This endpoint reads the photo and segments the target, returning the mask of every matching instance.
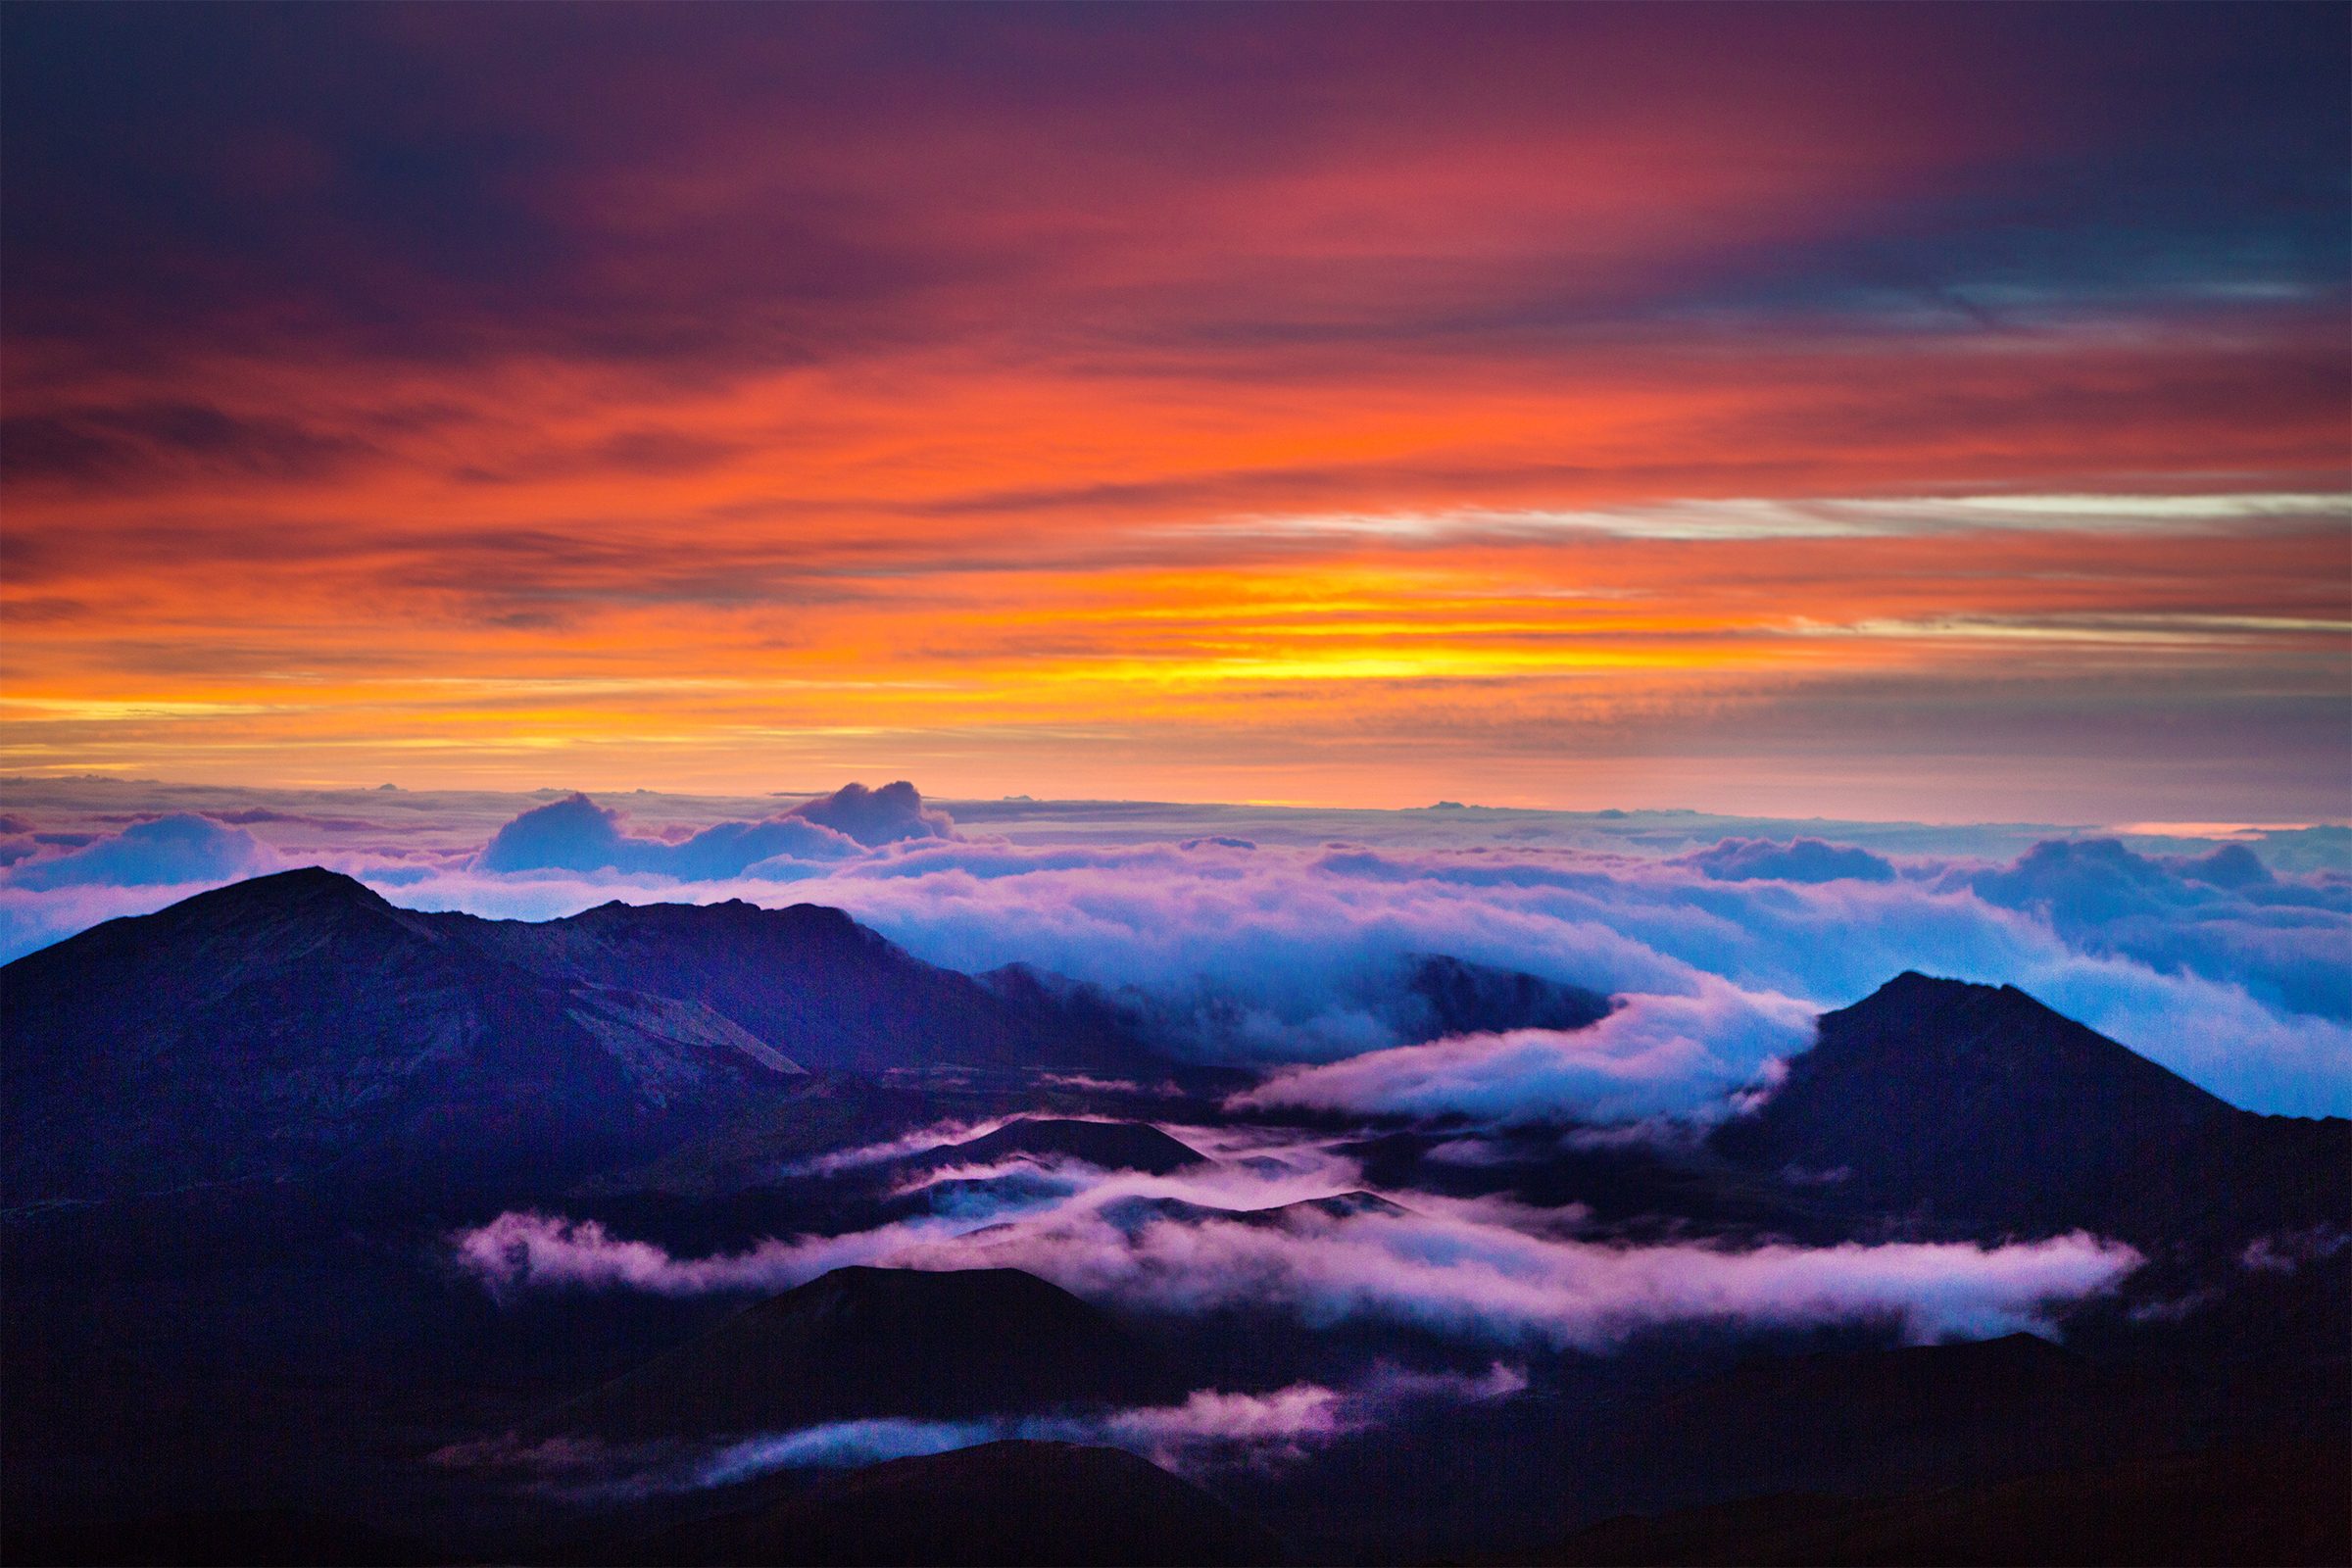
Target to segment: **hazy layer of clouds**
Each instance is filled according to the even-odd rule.
[[[810,862],[839,860],[881,846],[918,839],[952,839],[956,833],[947,812],[925,808],[913,787],[903,780],[873,791],[856,782],[779,814],[751,822],[721,822],[682,838],[647,837],[627,833],[622,814],[579,793],[521,813],[495,833],[474,862],[475,869],[496,872],[561,871],[649,873],[681,882],[704,882],[742,877],[786,880],[814,873]]]
[[[1485,1402],[1511,1396],[1528,1387],[1525,1371],[1497,1361],[1483,1375],[1414,1372],[1382,1364],[1346,1389],[1302,1382],[1260,1393],[1198,1389],[1178,1404],[1059,1413],[1006,1413],[960,1420],[878,1417],[837,1421],[695,1445],[665,1444],[616,1447],[592,1439],[560,1437],[525,1446],[511,1434],[451,1446],[430,1456],[440,1466],[512,1474],[534,1490],[581,1498],[646,1495],[734,1485],[782,1469],[833,1469],[933,1454],[1010,1438],[1118,1446],[1170,1470],[1193,1472],[1243,1465],[1263,1468],[1298,1460],[1340,1438],[1386,1425],[1417,1404]]]
[[[1646,1329],[1692,1320],[1759,1327],[1848,1321],[1894,1323],[1912,1341],[1984,1337],[2045,1325],[2052,1307],[2110,1288],[2140,1261],[2130,1249],[2079,1233],[1991,1248],[1958,1244],[1732,1247],[1700,1243],[1630,1246],[1580,1239],[1575,1211],[1533,1211],[1509,1202],[1396,1194],[1405,1209],[1331,1212],[1293,1204],[1356,1189],[1359,1175],[1345,1158],[1293,1137],[1277,1168],[1228,1164],[1167,1177],[1100,1172],[1071,1161],[1055,1162],[1058,1185],[1002,1184],[1000,1200],[838,1237],[765,1241],[738,1252],[687,1259],[590,1222],[514,1211],[452,1239],[459,1265],[492,1291],[633,1289],[670,1295],[782,1291],[848,1262],[938,1269],[1012,1266],[1040,1275],[1086,1298],[1141,1311],[1188,1314],[1242,1306],[1284,1312],[1316,1326],[1357,1319],[1402,1322],[1477,1342],[1605,1348]],[[1033,1161],[1010,1161],[990,1169],[943,1173],[969,1183],[1037,1169]]]
[[[1525,1372],[1498,1362],[1484,1377],[1410,1373],[1384,1367],[1349,1389],[1303,1382],[1260,1394],[1200,1389],[1176,1405],[1132,1407],[1096,1414],[996,1417],[966,1422],[881,1420],[839,1422],[749,1439],[726,1446],[692,1473],[697,1486],[731,1485],[779,1468],[851,1466],[1011,1438],[1105,1445],[1126,1449],[1173,1471],[1190,1472],[1238,1464],[1264,1466],[1298,1460],[1339,1438],[1380,1427],[1414,1402],[1481,1402],[1509,1396],[1527,1388]]]
[[[1816,1013],[1801,1003],[1711,982],[1695,997],[1633,996],[1601,1022],[1574,1031],[1532,1029],[1463,1036],[1369,1053],[1334,1062],[1283,1072],[1238,1099],[1238,1103],[1418,1116],[1456,1115],[1489,1124],[1587,1121],[1631,1122],[1661,1116],[1705,1120],[1731,1111],[1736,1092],[1769,1077],[1781,1062],[1811,1046]]]
[[[858,854],[862,846],[847,836],[801,816],[789,814],[753,822],[717,824],[677,842],[627,834],[621,814],[577,794],[522,813],[494,834],[474,862],[474,869],[496,873],[557,871],[645,873],[679,882],[705,882],[761,873],[783,873],[795,863],[838,859]]]
[[[552,790],[536,798],[374,791],[286,795],[106,782],[11,786],[14,861],[0,871],[0,954],[15,956],[114,914],[144,912],[207,886],[284,865],[323,863],[358,874],[403,906],[544,919],[612,900],[808,902],[840,906],[929,960],[972,972],[1018,960],[1140,997],[1199,1053],[1268,1064],[1329,1062],[1411,1044],[1384,996],[1412,955],[1440,953],[1623,996],[1714,1001],[1738,1013],[1848,1004],[1904,968],[2017,986],[2244,1106],[2296,1113],[2352,1110],[2352,879],[2324,867],[2337,841],[2319,829],[2220,839],[2056,837],[2044,829],[1760,822],[1674,813],[1491,812],[1455,806],[1390,813],[1034,802],[963,803],[961,827],[904,784],[762,804],[637,794],[605,804]],[[1713,1111],[1759,1055],[1755,1037],[1720,1038],[1686,1035],[1687,1075],[1644,1074],[1593,1042],[1516,1042],[1551,1071],[1505,1071],[1494,1043],[1380,1065],[1423,1071],[1489,1119]],[[1523,1103],[1499,1102],[1523,1079]]]
[[[280,868],[280,856],[244,828],[200,815],[172,814],[131,824],[115,833],[46,856],[34,854],[16,861],[4,874],[7,886],[37,891],[74,887],[135,887],[215,885]]]
[[[1714,880],[1735,881],[1779,880],[1813,883],[1841,880],[1889,881],[1896,875],[1894,866],[1884,858],[1853,847],[1833,845],[1817,839],[1799,838],[1784,844],[1770,840],[1734,837],[1681,860]]]

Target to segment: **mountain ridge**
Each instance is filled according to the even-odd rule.
[[[2184,1220],[2204,1244],[2240,1247],[2256,1234],[2340,1220],[2352,1206],[2352,1120],[2268,1116],[2238,1107],[2011,986],[1990,986],[1905,971],[1854,1005],[1822,1014],[1815,1046],[1789,1058],[1788,1075],[1756,1110],[1721,1125],[1709,1144],[1733,1160],[1817,1184],[1844,1200],[1910,1217],[1929,1230],[2047,1235],[2084,1227],[2142,1244],[2180,1236]]]
[[[7,1180],[14,1201],[117,1195],[195,1182],[377,1169],[462,1180],[468,1165],[510,1173],[540,1165],[551,1179],[653,1157],[704,1121],[740,1109],[812,1067],[868,1069],[980,1062],[1028,1067],[1133,1067],[1139,1053],[1100,1034],[1071,1040],[999,1003],[970,977],[924,963],[840,911],[815,906],[605,906],[555,921],[524,922],[401,909],[351,877],[313,866],[209,890],[154,913],[110,921],[0,967]]]
[[[583,1432],[620,1441],[772,1432],[843,1419],[877,1417],[945,1418],[1022,1413],[1065,1405],[1130,1403],[1174,1396],[1179,1386],[1156,1351],[1100,1309],[1035,1275],[1011,1267],[933,1271],[854,1265],[836,1269],[744,1309],[706,1333],[551,1411],[534,1426],[543,1433]]]

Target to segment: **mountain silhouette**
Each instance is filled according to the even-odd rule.
[[[1158,1176],[1209,1163],[1206,1157],[1167,1133],[1148,1124],[1043,1117],[1016,1117],[984,1136],[922,1152],[906,1162],[918,1168],[999,1163],[1013,1158],[1070,1158],[1107,1170],[1130,1170]]]
[[[388,1171],[490,1182],[507,1170],[551,1179],[649,1158],[700,1126],[792,1084],[807,1067],[921,1067],[973,1062],[1027,1066],[1130,1066],[1089,1036],[1075,1043],[1004,1005],[968,977],[924,963],[832,908],[608,905],[565,919],[531,924],[399,909],[354,879],[317,868],[270,875],[199,895],[152,915],[111,921],[0,968],[7,1179],[13,1202],[121,1195],[236,1180]]]
[[[1816,1046],[1791,1060],[1787,1078],[1755,1113],[1729,1121],[1712,1136],[1717,1151],[1748,1164],[1779,1169],[1848,1200],[1952,1232],[2054,1233],[2082,1227],[2146,1245],[2190,1238],[2238,1247],[2253,1235],[2340,1221],[2352,1208],[2352,1122],[2265,1116],[2239,1109],[2018,990],[1903,973],[1855,1005],[1823,1015]]]
[[[1597,1022],[1611,1011],[1611,1000],[1603,994],[1523,972],[1475,963],[1446,955],[1418,955],[1407,961],[1396,999],[1386,1008],[1407,1040],[1420,1041],[1473,1033],[1496,1033],[1519,1029],[1574,1030]]]
[[[860,1417],[955,1418],[1034,1411],[1068,1405],[1147,1403],[1179,1395],[1182,1387],[1156,1350],[1099,1309],[1032,1274],[1004,1268],[937,1272],[855,1266],[837,1270],[738,1313],[715,1328],[549,1414],[536,1427],[542,1431],[586,1433],[616,1441],[766,1432]]]
[[[1278,1538],[1200,1489],[1124,1450],[1068,1444],[1011,1440],[858,1469],[781,1502],[672,1528],[641,1544],[638,1554],[655,1562],[703,1564],[1041,1565],[1275,1564],[1287,1559]]]

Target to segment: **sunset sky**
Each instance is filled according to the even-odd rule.
[[[2312,822],[2352,811],[2352,541],[2345,491],[2352,423],[2352,13],[2333,5],[2000,7],[75,7],[13,4],[5,26],[0,771],[285,785],[787,791],[905,775],[934,795],[1700,808],[1956,820]]]

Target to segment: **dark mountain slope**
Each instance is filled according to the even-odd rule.
[[[1423,955],[1408,960],[1400,990],[1402,999],[1390,1009],[1407,1040],[1426,1040],[1469,1033],[1488,1033],[1529,1028],[1573,1031],[1604,1018],[1613,1005],[1606,995],[1523,972],[1481,965],[1445,955]]]
[[[735,1096],[796,1073],[792,1061],[707,1010],[555,984],[475,948],[446,921],[397,910],[358,883],[323,871],[300,871],[207,893],[150,917],[114,921],[0,969],[8,1184],[12,1201],[112,1195],[223,1181],[393,1166],[419,1171],[456,1159],[485,1179],[504,1167],[585,1168],[658,1143],[692,1102]]]
[[[679,1564],[1204,1565],[1280,1563],[1285,1552],[1275,1536],[1190,1483],[1123,1450],[1056,1443],[1009,1441],[861,1468],[778,1504],[675,1528],[639,1544],[646,1560]]]
[[[218,1510],[10,1521],[0,1539],[0,1560],[21,1564],[90,1565],[94,1568],[391,1568],[449,1560],[419,1542],[330,1516],[291,1509]]]
[[[210,1182],[316,1175],[495,1182],[515,1171],[547,1183],[652,1156],[792,1083],[804,1065],[913,1066],[979,1061],[1028,1065],[1103,1065],[1099,1043],[1073,1046],[964,976],[922,963],[834,909],[612,905],[541,925],[400,910],[355,880],[317,868],[265,877],[198,896],[152,915],[110,922],[0,968],[0,1060],[8,1090],[1,1116],[10,1202],[111,1196]]]
[[[905,1162],[917,1168],[998,1163],[1012,1158],[1071,1158],[1107,1170],[1131,1170],[1158,1176],[1208,1163],[1206,1157],[1167,1133],[1148,1124],[1043,1117],[1018,1117],[979,1138],[928,1151]]]
[[[1240,1224],[1259,1228],[1308,1228],[1320,1221],[1344,1220],[1365,1215],[1396,1217],[1409,1214],[1409,1209],[1375,1194],[1358,1190],[1251,1210],[1240,1210],[1195,1203],[1174,1198],[1127,1197],[1104,1203],[1099,1211],[1105,1222],[1130,1235],[1158,1222],[1195,1225],[1214,1223]]]
[[[1030,1411],[1070,1404],[1149,1402],[1180,1392],[1157,1353],[1102,1312],[1046,1281],[1012,1268],[941,1272],[849,1266],[740,1312],[719,1327],[553,1412],[537,1425],[546,1432],[582,1432],[618,1440],[778,1431],[821,1422],[874,1416],[945,1418]]]
[[[1728,1123],[1713,1136],[1716,1151],[1755,1167],[1792,1170],[1843,1201],[1909,1218],[1943,1233],[2056,1233],[2082,1226],[2150,1248],[2181,1242],[2235,1250],[2254,1236],[2340,1222],[2352,1212],[2352,1122],[2262,1116],[2238,1109],[2019,991],[1904,973],[1856,1005],[1823,1015],[1816,1047],[1793,1059],[1788,1078],[1756,1114]]]
[[[806,905],[773,910],[732,900],[719,905],[608,905],[542,925],[467,920],[470,939],[538,973],[699,1002],[767,1039],[808,1067],[866,1070],[943,1064],[1127,1069],[1137,1065],[1139,1052],[1087,1027],[1071,1027],[1051,1007],[1016,1007],[971,977],[922,962],[838,909]]]
[[[1666,1395],[1629,1430],[1613,1456],[1617,1463],[1686,1495],[1704,1495],[1714,1478],[1735,1477],[1749,1491],[1875,1492],[2069,1464],[2134,1450],[2151,1435],[2135,1431],[2127,1407],[2133,1392],[2126,1376],[2040,1338],[2021,1333],[1984,1342],[1755,1357],[1730,1372]]]

